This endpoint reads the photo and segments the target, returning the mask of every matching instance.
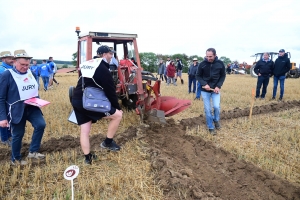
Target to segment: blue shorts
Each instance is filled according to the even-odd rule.
[[[181,77],[182,75],[182,70],[178,70],[177,73],[177,77]]]

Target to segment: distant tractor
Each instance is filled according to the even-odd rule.
[[[291,70],[286,74],[286,78],[299,78],[300,76],[300,68],[298,68],[296,67],[296,63],[292,63],[291,61]]]
[[[299,78],[300,75],[299,70],[296,66],[296,63],[292,62],[291,63],[291,69],[286,75],[287,78]],[[265,53],[257,53],[254,55],[250,57],[255,57],[255,61],[253,63],[252,67],[250,68],[250,72],[251,76],[256,78],[258,75],[254,72],[254,68],[255,68],[257,62],[263,58],[263,54]],[[278,59],[278,52],[269,52],[270,58],[274,63],[277,57]],[[291,56],[290,52],[286,52],[287,55],[290,60]]]

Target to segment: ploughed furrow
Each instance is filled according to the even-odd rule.
[[[254,165],[243,160],[239,160],[233,155],[222,148],[218,148],[211,142],[207,142],[200,137],[194,136],[186,135],[184,125],[179,125],[170,119],[167,125],[163,127],[159,125],[153,125],[149,128],[143,128],[138,131],[144,135],[143,139],[147,144],[146,152],[148,153],[153,169],[156,173],[155,180],[160,183],[167,199],[203,199],[295,199],[300,199],[300,185],[291,183],[274,175],[272,172],[265,171]]]

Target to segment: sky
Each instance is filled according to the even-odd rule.
[[[1,0],[0,9],[1,30],[0,35],[0,51],[13,51],[17,49],[25,49],[27,53],[37,59],[45,59],[52,55],[55,60],[71,60],[73,54],[77,49],[77,38],[74,27],[80,26],[82,32],[96,31],[101,32],[133,33],[138,35],[138,44],[139,52],[151,52],[159,54],[169,54],[183,53],[191,55],[205,56],[206,49],[212,47],[216,49],[218,57],[225,56],[231,59],[252,64],[254,58],[250,56],[256,53],[269,51],[278,52],[282,48],[292,53],[291,61],[300,64],[300,0],[294,0],[187,0],[183,1],[175,0],[170,1],[164,0],[141,1],[127,0],[102,1],[88,0],[83,1],[75,0],[71,1],[63,0]]]

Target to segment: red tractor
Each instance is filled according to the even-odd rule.
[[[99,45],[106,45],[112,48],[117,52],[113,55],[116,59],[120,58],[119,62],[119,66],[111,67],[110,70],[116,86],[116,92],[123,105],[129,110],[135,110],[140,117],[142,121],[147,120],[165,123],[165,117],[168,117],[183,111],[191,105],[191,100],[180,100],[170,96],[161,96],[160,89],[161,81],[156,78],[151,72],[145,71],[141,67],[137,43],[136,39],[138,35],[134,34],[98,32],[91,32],[79,35],[80,31],[79,27],[76,27],[76,31],[78,36],[77,59],[77,68],[80,77],[80,64],[93,58],[93,53],[96,54],[96,51]],[[70,100],[72,97],[73,87],[69,88]]]

